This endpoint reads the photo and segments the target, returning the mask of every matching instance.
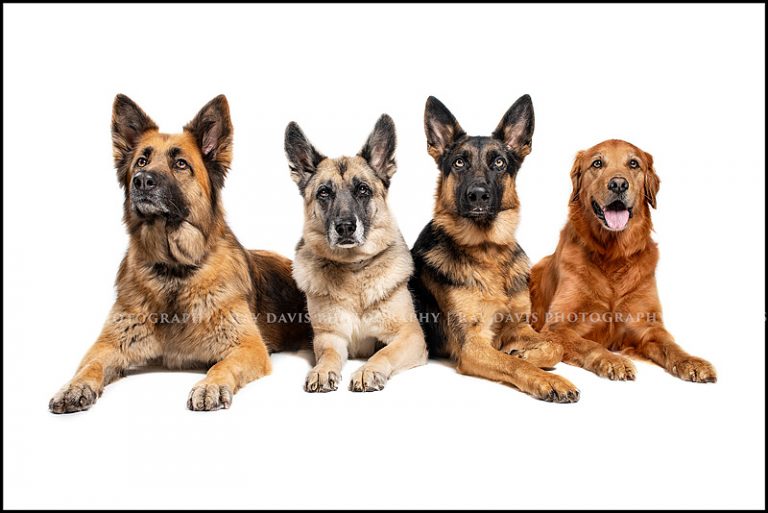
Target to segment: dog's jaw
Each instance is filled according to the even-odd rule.
[[[156,202],[146,198],[142,198],[138,199],[134,199],[131,203],[135,211],[142,217],[160,216],[168,212],[163,207]]]

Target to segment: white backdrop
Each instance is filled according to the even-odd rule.
[[[318,6],[4,5],[4,192],[3,497],[5,507],[246,507],[250,508],[469,507],[542,508],[561,507],[765,507],[765,386],[764,5],[708,6],[619,5],[610,6],[416,5]],[[681,382],[649,364],[639,363],[637,382],[614,383],[561,363],[557,370],[580,387],[583,399],[575,405],[547,404],[490,381],[461,376],[440,361],[394,376],[382,393],[307,395],[302,389],[310,354],[276,354],[273,374],[242,389],[227,412],[193,413],[184,408],[188,390],[201,376],[190,372],[155,372],[132,375],[110,386],[91,411],[63,417],[47,413],[48,398],[68,379],[100,329],[114,297],[113,281],[128,240],[121,222],[122,197],[111,162],[110,104],[118,91],[129,95],[166,131],[178,131],[211,97],[224,92],[230,102],[235,130],[234,164],[222,196],[230,225],[245,247],[272,249],[290,257],[301,232],[302,202],[289,176],[282,140],[286,123],[295,119],[319,149],[330,156],[357,152],[380,114],[390,113],[397,126],[399,170],[391,186],[390,205],[410,245],[430,218],[437,171],[427,152],[421,119],[428,94],[443,100],[470,134],[488,135],[509,106],[523,93],[532,95],[536,116],[533,150],[517,177],[523,216],[518,239],[534,262],[553,251],[565,219],[570,183],[568,174],[575,152],[608,138],[623,138],[653,154],[662,183],[654,222],[661,253],[658,281],[668,327],[685,349],[713,361],[720,379],[714,386]],[[361,361],[350,361],[344,369],[344,383]]]

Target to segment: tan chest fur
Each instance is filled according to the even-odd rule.
[[[474,333],[494,340],[494,345],[501,346],[498,335],[504,330],[528,321],[531,307],[527,287],[527,281],[530,265],[528,258],[516,245],[507,245],[487,245],[467,253],[461,258],[449,258],[446,252],[439,247],[425,255],[426,262],[454,281],[454,286],[444,288],[436,283],[432,284],[433,293],[440,298],[442,314],[448,329],[444,330],[448,339],[448,352],[455,353],[469,334]]]
[[[124,350],[138,352],[149,358],[162,359],[163,364],[172,367],[187,367],[214,361],[236,344],[245,322],[253,315],[247,307],[251,287],[245,255],[235,249],[225,240],[213,245],[209,253],[204,253],[193,228],[181,226],[188,233],[169,232],[163,239],[161,230],[155,230],[144,239],[145,243],[140,249],[132,245],[121,268],[121,277],[118,281],[118,300],[113,318],[119,323],[120,345]],[[200,263],[198,268],[183,276],[161,273],[146,262],[147,252],[176,253],[181,246],[188,261]]]
[[[412,301],[406,285],[413,270],[413,263],[405,241],[399,240],[373,258],[355,263],[338,263],[319,257],[306,246],[297,253],[294,263],[294,276],[300,288],[306,293],[308,309],[315,333],[330,332],[338,334],[348,341],[350,356],[370,356],[373,352],[375,341],[392,337],[405,323],[415,323]]]

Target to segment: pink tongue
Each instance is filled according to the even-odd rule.
[[[609,228],[617,230],[623,229],[626,225],[628,221],[629,217],[629,210],[612,211],[606,210],[604,212],[604,216],[609,227]]]

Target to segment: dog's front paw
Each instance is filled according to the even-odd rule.
[[[340,376],[337,372],[324,370],[315,368],[310,371],[307,376],[304,387],[304,391],[312,393],[317,392],[323,393],[337,390],[340,380]]]
[[[687,381],[703,383],[714,383],[717,381],[716,372],[713,366],[704,359],[696,357],[688,357],[674,363],[670,368],[670,373],[679,378]]]
[[[187,404],[188,409],[195,411],[212,411],[220,409],[226,409],[230,407],[232,400],[232,392],[229,386],[210,383],[198,383],[192,389],[189,394]]]
[[[549,402],[564,403],[574,403],[578,401],[580,397],[580,392],[576,386],[566,379],[557,375],[544,373],[545,375],[534,380],[532,389],[527,392],[538,399]]]
[[[523,344],[517,344],[511,345],[509,349],[502,348],[503,351],[513,356],[523,359],[540,368],[554,368],[556,364],[562,361],[563,353],[563,349],[561,345],[550,341],[544,340],[542,341],[530,342]]]
[[[599,376],[607,378],[611,380],[626,381],[631,381],[635,380],[636,374],[636,370],[634,364],[627,358],[619,355],[609,354],[601,356],[594,361],[592,367],[593,372]]]
[[[382,390],[386,384],[387,378],[384,374],[375,370],[363,366],[354,373],[351,379],[349,389],[355,392],[369,392]]]
[[[54,414],[70,413],[87,410],[96,402],[98,395],[91,386],[83,382],[74,382],[66,385],[56,393],[49,403],[49,410]]]

